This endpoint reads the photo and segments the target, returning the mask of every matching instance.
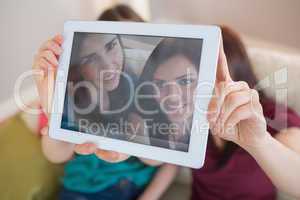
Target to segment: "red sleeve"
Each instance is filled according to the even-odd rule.
[[[41,130],[48,125],[48,118],[44,112],[43,112],[41,108],[41,112],[38,119],[38,132],[39,134]]]
[[[263,109],[264,115],[266,119],[267,123],[267,128],[268,132],[272,135],[274,135],[283,129],[293,127],[300,127],[300,118],[298,114],[294,111],[288,107],[282,104],[280,104],[270,100],[265,100],[261,102]]]

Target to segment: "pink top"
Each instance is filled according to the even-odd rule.
[[[274,186],[266,175],[251,156],[244,150],[238,147],[224,165],[223,164],[220,168],[217,163],[222,155],[217,149],[211,140],[209,140],[204,166],[201,169],[192,171],[193,180],[192,189],[192,200],[218,200],[222,199],[264,200],[269,200],[276,199],[276,191]],[[261,102],[264,110],[264,114],[267,120],[268,126],[268,132],[274,136],[281,129],[295,126],[300,127],[300,119],[298,115],[290,109],[281,105],[275,105],[273,101],[267,100]],[[274,119],[275,111],[276,109],[276,119]],[[269,119],[273,120],[273,123],[268,120]],[[274,125],[276,127],[277,131],[274,129]]]

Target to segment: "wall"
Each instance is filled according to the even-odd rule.
[[[1,62],[0,85],[0,103],[12,97],[16,79],[24,72],[31,69],[32,61],[33,57],[37,50],[40,44],[57,33],[62,32],[64,20],[78,19],[85,20],[92,20],[96,19],[102,10],[118,2],[127,3],[131,5],[141,13],[144,18],[149,18],[150,14],[148,8],[148,1],[134,0],[53,0],[49,1],[35,0],[28,0],[24,1],[20,0],[0,0],[0,22],[1,26],[0,37],[0,56]],[[34,84],[32,80],[25,81],[24,87]]]
[[[97,0],[53,0],[49,1],[31,0],[22,1],[18,0],[0,0],[0,22],[1,26],[0,37],[0,58],[1,62],[0,85],[0,103],[12,96],[15,82],[21,73],[31,69],[32,61],[33,57],[37,50],[40,44],[55,34],[63,31],[63,24],[65,20],[74,19],[84,19],[86,20],[93,19],[98,15],[101,10],[109,5],[111,1],[107,0],[101,0],[101,6]],[[31,80],[26,81],[23,88],[33,83]]]
[[[238,30],[250,36],[300,49],[300,11],[300,0],[256,0],[246,1],[228,0],[224,1],[216,0],[191,0],[187,1],[179,0],[119,0],[119,1],[132,4],[147,18],[151,15],[154,21],[185,21],[191,23],[199,23],[212,24],[212,23],[232,25]],[[33,56],[41,43],[51,36],[62,31],[64,21],[70,19],[78,19],[91,20],[96,18],[102,10],[118,0],[53,0],[49,1],[31,0],[22,1],[18,0],[0,0],[0,22],[1,26],[0,37],[0,56],[1,62],[0,85],[0,103],[12,95],[15,81],[21,73],[30,69],[31,67]],[[150,5],[151,13],[147,9],[147,5]]]
[[[188,22],[198,24],[224,24],[229,25],[248,36],[257,38],[276,43],[289,46],[300,50],[300,0],[222,0],[156,0],[151,0],[150,2],[152,14],[152,18],[156,21]]]

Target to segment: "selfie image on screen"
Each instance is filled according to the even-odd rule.
[[[61,128],[94,135],[100,136],[180,151],[188,152],[194,105],[194,97],[197,84],[202,45],[202,39],[147,36],[89,33],[75,32],[74,36],[64,103],[64,109],[61,124]]]

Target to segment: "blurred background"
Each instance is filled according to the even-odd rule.
[[[300,114],[300,87],[297,83],[300,76],[300,0],[292,0],[180,0],[53,0],[49,1],[43,0],[0,0],[0,57],[1,61],[0,82],[0,129],[1,165],[0,176],[4,181],[0,182],[0,194],[4,195],[1,199],[9,199],[4,196],[10,194],[23,196],[15,199],[23,199],[25,193],[35,197],[31,199],[41,199],[36,194],[45,194],[49,195],[56,194],[57,178],[60,171],[56,172],[56,166],[49,167],[49,163],[45,159],[41,153],[39,139],[32,133],[36,133],[39,122],[37,116],[20,111],[20,107],[15,100],[14,95],[19,93],[14,92],[17,81],[31,69],[33,58],[42,42],[63,31],[63,25],[66,20],[95,20],[102,11],[119,3],[128,4],[145,19],[151,22],[158,23],[201,24],[220,24],[229,26],[240,33],[244,42],[259,83],[266,93],[280,103],[287,104],[293,109]],[[163,200],[188,199],[190,192],[190,186],[191,180],[189,170],[185,169],[177,176],[174,186],[169,189]],[[31,77],[20,83],[20,88],[22,101],[39,108],[36,90]],[[292,199],[279,192],[279,200]],[[34,183],[28,183],[28,179]]]
[[[300,52],[300,28],[299,24],[300,14],[300,0],[251,0],[246,1],[228,0],[224,1],[214,0],[191,0],[187,1],[177,0],[53,0],[49,1],[41,0],[28,0],[24,1],[14,0],[0,0],[0,22],[1,26],[0,37],[0,50],[1,62],[0,85],[0,102],[7,102],[13,95],[15,83],[18,77],[24,72],[31,69],[32,59],[40,44],[55,34],[62,32],[64,20],[94,20],[105,9],[117,3],[123,3],[131,5],[138,13],[148,20],[157,23],[203,24],[225,24],[232,27],[241,33],[247,43],[272,48],[279,48],[285,51],[296,53]],[[26,89],[32,85],[32,81],[29,78],[21,87],[25,98],[30,98],[30,94],[26,93]]]

